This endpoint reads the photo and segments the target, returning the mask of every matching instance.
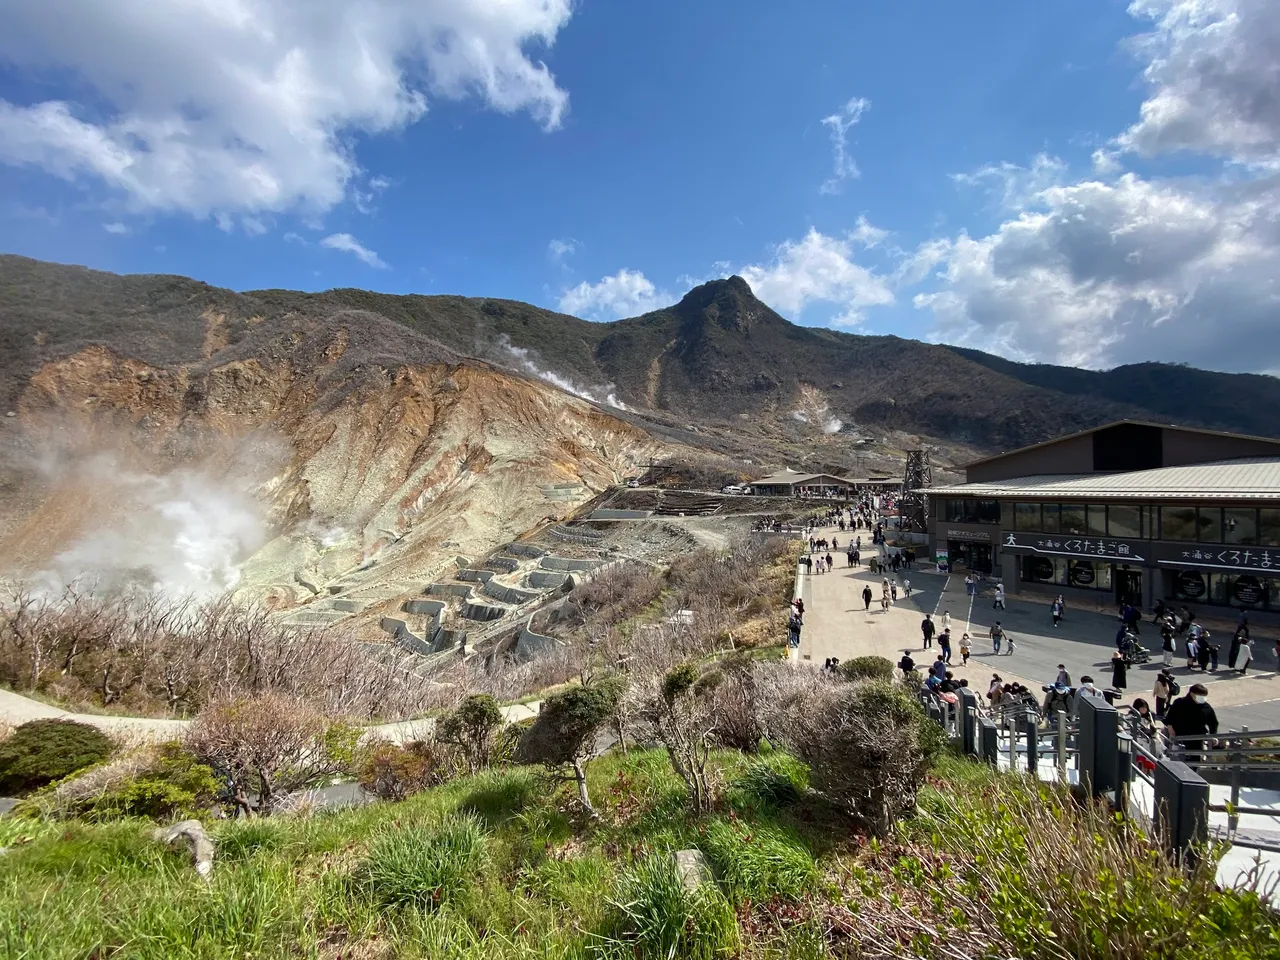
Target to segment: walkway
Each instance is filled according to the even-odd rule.
[[[943,612],[950,611],[953,641],[952,673],[984,695],[994,672],[1006,682],[1021,682],[1039,694],[1041,685],[1055,680],[1058,663],[1064,663],[1074,682],[1089,674],[1100,689],[1112,686],[1111,660],[1117,623],[1113,614],[1069,608],[1061,627],[1053,628],[1046,599],[1008,597],[1005,610],[993,610],[990,591],[977,597],[966,596],[963,575],[942,575],[935,572],[903,571],[895,575],[900,587],[908,579],[913,591],[908,599],[900,588],[898,601],[887,612],[880,609],[881,576],[870,574],[865,564],[871,553],[864,533],[863,565],[856,570],[848,568],[844,551],[831,551],[836,566],[830,573],[803,577],[801,587],[806,612],[799,656],[820,665],[829,657],[884,656],[896,664],[907,649],[923,672],[934,661],[938,649],[923,650],[920,621],[931,613],[940,633]],[[1222,727],[1264,729],[1280,726],[1280,678],[1269,650],[1262,649],[1255,664],[1260,668],[1244,676],[1225,668],[1209,674],[1186,670],[1185,660],[1175,660],[1173,671],[1184,690],[1193,682],[1205,682]],[[1129,668],[1126,702],[1139,695],[1149,700],[1161,657],[1156,652],[1149,663]],[[994,655],[987,635],[996,619],[1015,641],[1014,654]],[[973,638],[969,667],[962,666],[958,641],[966,630]],[[1159,645],[1154,626],[1144,622],[1140,639],[1150,648]],[[869,584],[874,595],[870,610],[866,610],[860,592]],[[843,545],[848,535],[833,531]],[[1230,639],[1218,637],[1225,652]],[[832,529],[815,534],[831,538]],[[1254,646],[1271,647],[1268,640]]]

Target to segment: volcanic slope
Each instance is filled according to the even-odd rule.
[[[9,415],[0,419],[0,554],[11,577],[45,573],[87,536],[117,546],[119,570],[139,578],[163,577],[140,546],[136,505],[156,488],[153,479],[175,473],[203,478],[190,496],[247,494],[260,510],[261,536],[241,538],[252,551],[241,567],[242,584],[281,607],[307,601],[354,574],[373,600],[420,594],[426,583],[466,559],[485,555],[521,532],[568,513],[666,448],[641,429],[537,379],[471,360],[385,317],[358,310],[263,313],[255,301],[178,278],[126,278],[58,269],[83,289],[43,295],[28,283],[27,300],[14,310],[15,286],[6,275],[2,330]],[[216,508],[205,522],[221,524]]]

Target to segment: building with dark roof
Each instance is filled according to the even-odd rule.
[[[976,461],[965,466],[966,483],[930,488],[930,543],[938,562],[956,571],[971,570],[1000,576],[1007,587],[1139,603],[1148,610],[1156,601],[1280,611],[1280,441],[1155,423],[1122,421]]]

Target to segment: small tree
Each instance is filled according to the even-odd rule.
[[[589,797],[586,776],[586,764],[596,751],[596,741],[601,730],[615,719],[626,685],[621,677],[611,674],[590,685],[579,686],[549,697],[543,702],[539,716],[521,738],[516,756],[519,762],[544,764],[553,768],[567,766],[571,767],[581,804],[594,817],[595,811]]]
[[[187,748],[226,781],[236,807],[249,815],[255,809],[268,814],[285,794],[317,785],[350,767],[360,731],[346,725],[334,722],[301,701],[278,694],[266,694],[259,697],[218,702],[200,714],[187,735]]]
[[[657,693],[647,705],[647,717],[657,737],[665,745],[674,770],[687,785],[691,805],[700,813],[709,810],[713,795],[706,770],[713,735],[716,730],[716,715],[714,701],[710,695],[722,678],[718,671],[703,673],[693,663],[685,663],[670,669],[661,680]]]
[[[430,741],[412,741],[401,746],[384,741],[378,741],[362,752],[357,771],[358,780],[363,789],[384,800],[400,801],[415,793],[444,782],[449,762],[446,751]]]
[[[753,662],[749,657],[735,656],[722,660],[720,668],[721,679],[710,692],[716,720],[716,727],[713,739],[719,745],[751,754],[758,752],[763,730],[756,710],[756,681]]]
[[[498,739],[496,735],[503,722],[503,716],[497,701],[488,694],[470,695],[453,711],[439,721],[436,730],[436,740],[456,746],[459,750],[470,773],[474,774],[491,764]]]

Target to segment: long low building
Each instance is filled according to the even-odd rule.
[[[968,570],[998,575],[1011,589],[1027,588],[1139,603],[1148,609],[1158,601],[1280,611],[1280,440],[1124,420],[967,464],[966,483],[930,488],[930,543],[937,561],[957,572]]]
[[[866,490],[884,491],[901,486],[902,480],[889,478],[846,478],[824,473],[808,474],[788,470],[753,481],[750,485],[753,494],[760,496],[813,497],[849,496]]]

